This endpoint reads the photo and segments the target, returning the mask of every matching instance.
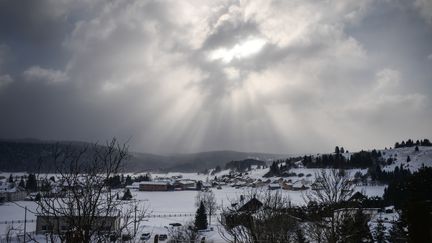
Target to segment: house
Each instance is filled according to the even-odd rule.
[[[255,211],[259,209],[263,206],[263,203],[259,201],[259,200],[254,197],[252,199],[247,202],[236,211],[241,212],[251,212]]]
[[[380,212],[380,208],[342,208],[334,211],[334,217],[339,217],[339,215],[349,215],[354,216],[355,214],[358,210],[362,210],[362,213],[365,214],[368,219],[370,219],[374,217]]]
[[[197,185],[196,181],[192,180],[177,180],[174,184],[174,188],[182,190],[196,190],[197,186]]]
[[[127,185],[126,188],[128,189],[132,189],[139,190],[139,188],[140,182],[133,182],[131,185]]]
[[[140,182],[139,185],[139,191],[167,191],[169,190],[171,185],[169,182],[163,181],[150,181],[148,182]]]
[[[287,190],[292,190],[293,186],[294,185],[290,182],[284,182],[282,185],[282,189]]]
[[[37,215],[36,224],[36,234],[43,234],[47,233],[62,234],[67,232],[71,230],[74,226],[73,224],[75,220],[73,217],[79,217],[77,216],[57,216]],[[116,211],[107,215],[96,215],[92,227],[102,233],[106,233],[118,231],[120,228],[120,211]]]
[[[2,181],[0,181],[0,202],[11,201],[20,201],[25,199],[28,193],[21,188],[17,187],[10,183]]]
[[[357,192],[353,194],[348,200],[348,201],[353,202],[358,202],[360,203],[367,199],[367,197],[360,192]]]
[[[278,183],[272,183],[268,185],[268,189],[271,190],[276,190],[281,188],[281,185]]]
[[[294,182],[292,186],[292,190],[296,191],[305,190],[309,189],[309,187],[307,187],[305,181],[301,180]]]

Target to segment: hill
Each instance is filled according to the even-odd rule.
[[[130,159],[125,163],[124,170],[128,172],[138,172],[150,170],[155,171],[180,171],[184,172],[193,171],[201,171],[207,169],[214,168],[218,165],[222,167],[229,161],[246,159],[251,158],[266,161],[286,157],[288,155],[283,155],[260,153],[252,153],[232,151],[213,151],[206,152],[183,154],[160,155],[148,153],[130,152]],[[84,142],[66,141],[49,141],[33,139],[11,140],[0,140],[0,141],[0,171],[8,171],[12,172],[23,171],[33,172],[35,171],[48,172],[53,170],[52,151],[54,146],[58,146],[61,148],[68,148],[78,150],[88,147],[91,154],[92,144]]]
[[[410,169],[411,173],[412,172],[416,171],[424,165],[424,166],[428,167],[432,167],[432,146],[418,146],[418,151],[416,151],[415,147],[405,147],[397,148],[393,149],[381,150],[381,153],[384,159],[387,160],[390,158],[394,161],[390,164],[383,167],[383,170],[388,171],[393,171],[396,166],[402,166],[406,169]]]

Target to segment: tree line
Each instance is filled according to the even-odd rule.
[[[412,147],[415,146],[432,146],[432,143],[428,140],[430,139],[416,140],[415,143],[412,139],[408,139],[405,143],[405,141],[397,142],[395,143],[394,148]]]

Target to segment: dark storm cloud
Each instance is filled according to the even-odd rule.
[[[394,141],[411,137],[430,137],[432,132],[428,124],[432,117],[431,96],[432,17],[427,10],[431,7],[429,1],[419,0],[413,2],[373,0],[363,1],[224,1],[126,1],[10,1],[0,0],[0,108],[2,115],[0,130],[1,137],[37,137],[42,138],[99,141],[115,136],[130,141],[132,149],[151,152],[180,152],[225,149],[278,152],[303,152],[326,151],[338,143],[353,149],[388,146]]]

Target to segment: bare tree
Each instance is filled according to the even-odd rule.
[[[218,208],[218,206],[214,192],[211,190],[207,191],[199,191],[196,197],[195,204],[196,207],[199,207],[201,202],[203,202],[205,209],[206,207],[206,212],[208,212],[209,221],[209,225],[211,225],[211,221],[212,215],[215,215]]]
[[[185,225],[177,227],[172,227],[168,229],[168,233],[170,237],[170,243],[187,243],[185,242],[195,243],[199,238],[199,236],[197,232],[194,227],[192,222],[189,222],[185,224]]]
[[[142,204],[139,208],[135,201],[127,202],[115,199],[117,192],[111,189],[107,183],[108,179],[120,172],[123,162],[128,159],[127,146],[119,144],[115,138],[104,146],[96,144],[78,149],[72,146],[66,149],[62,146],[56,146],[53,150],[52,154],[54,158],[55,171],[58,177],[59,189],[54,192],[43,194],[40,201],[37,201],[37,214],[46,225],[48,231],[52,234],[58,235],[62,241],[81,242],[89,242],[97,239],[101,240],[106,238],[108,234],[120,236],[122,231],[129,231],[131,224],[135,221],[133,233],[136,234],[136,222],[142,219],[148,209]]]
[[[342,170],[333,169],[329,171],[324,169],[315,175],[316,179],[316,189],[308,191],[304,196],[304,200],[308,206],[310,211],[314,211],[309,216],[308,222],[306,226],[309,238],[319,242],[326,241],[324,242],[336,243],[342,239],[341,230],[346,219],[351,216],[349,210],[340,209],[341,204],[349,199],[352,195],[355,187],[351,181],[348,173]]]
[[[270,192],[257,191],[250,193],[237,200],[237,203],[233,203],[231,207],[223,208],[220,220],[221,228],[219,228],[219,232],[224,239],[228,242],[243,242],[248,243],[271,242],[279,243],[286,242],[295,242],[295,233],[298,228],[299,219],[292,216],[292,210],[290,201],[279,192]]]
[[[306,194],[304,199],[306,203],[313,202],[320,204],[331,205],[339,203],[348,199],[352,196],[354,189],[355,185],[351,181],[348,173],[343,170],[330,169],[330,171],[322,169],[320,172],[315,175],[317,189],[308,191]]]

